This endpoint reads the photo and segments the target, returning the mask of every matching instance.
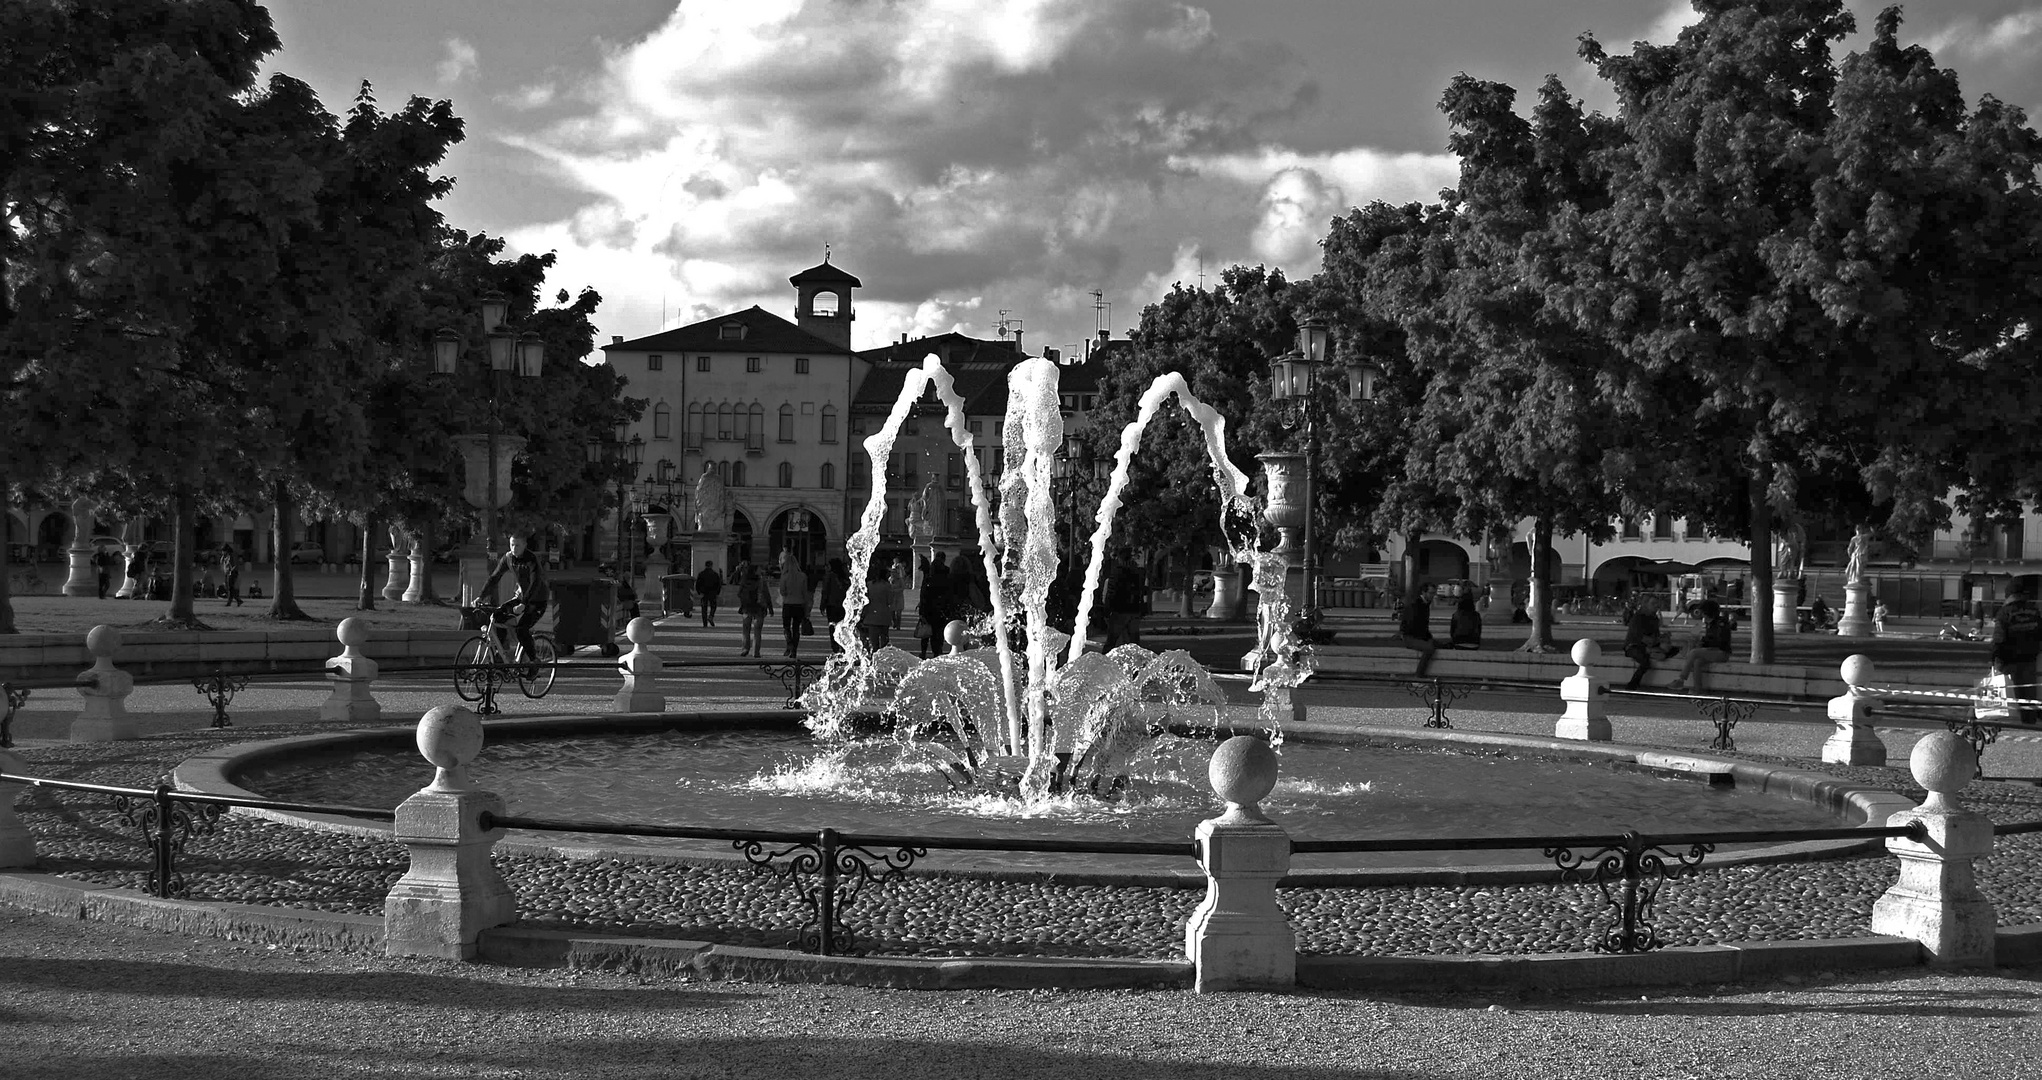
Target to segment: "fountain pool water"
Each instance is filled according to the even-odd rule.
[[[949,785],[931,771],[901,770],[891,738],[825,744],[798,730],[690,726],[535,735],[495,732],[472,769],[477,785],[505,796],[512,814],[563,819],[810,831],[826,826],[846,832],[1011,838],[1109,839],[1188,844],[1194,825],[1216,810],[1205,776],[1212,740],[1164,736],[1144,750],[1143,781],[1127,799],[1049,798],[1027,802]],[[1837,822],[1820,806],[1604,765],[1497,753],[1291,741],[1282,749],[1283,779],[1263,807],[1297,839],[1591,833],[1827,827]],[[252,761],[233,776],[234,783],[266,797],[307,802],[395,805],[419,786],[422,767],[409,740],[386,738]],[[1194,875],[1190,859],[1002,853],[997,857],[936,853],[919,865],[930,870],[997,867],[1005,872]],[[1538,862],[1536,851],[1298,855],[1293,866],[1300,871],[1397,866],[1471,866]],[[587,847],[616,847],[618,837],[588,837]],[[686,842],[660,841],[659,850],[681,851]],[[706,842],[693,850],[728,851]]]

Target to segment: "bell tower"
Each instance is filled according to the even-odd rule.
[[[854,314],[851,290],[862,286],[859,278],[831,264],[827,247],[824,262],[789,277],[797,292],[796,323],[802,329],[849,352],[851,348],[851,324]]]

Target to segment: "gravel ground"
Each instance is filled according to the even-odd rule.
[[[1821,972],[1740,988],[1465,995],[1202,995],[1165,991],[893,991],[834,986],[654,981],[608,972],[505,968],[243,944],[119,927],[0,912],[0,1067],[20,1080],[204,1077],[208,1080],[336,1080],[350,1077],[783,1078],[827,1075],[958,1078],[1111,1075],[1129,1080],[1326,1080],[1337,1078],[1511,1078],[1570,1075],[1663,1080],[1957,1076],[2017,1080],[2040,1077],[2042,979],[2003,975],[1839,979]]]

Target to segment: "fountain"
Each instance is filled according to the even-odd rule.
[[[1134,453],[1150,422],[1172,397],[1202,432],[1219,496],[1217,508],[1230,560],[1250,564],[1261,598],[1256,689],[1264,692],[1261,719],[1273,740],[1289,707],[1289,692],[1312,673],[1289,624],[1283,555],[1256,550],[1256,508],[1245,492],[1247,477],[1226,455],[1225,419],[1194,395],[1180,373],[1161,375],[1142,395],[1135,419],[1124,429],[1093,530],[1073,633],[1067,638],[1046,623],[1047,598],[1057,567],[1055,510],[1050,487],[1054,456],[1064,439],[1054,362],[1028,358],[1010,372],[1003,450],[1006,467],[995,501],[985,486],[961,397],[937,357],[932,355],[908,375],[887,419],[862,445],[871,462],[885,462],[914,403],[931,387],[946,410],[945,425],[962,457],[977,523],[992,612],[963,636],[989,644],[920,662],[897,649],[868,651],[854,630],[867,598],[864,582],[885,509],[885,491],[876,484],[847,547],[852,566],[845,616],[835,629],[839,652],[804,699],[813,732],[830,741],[849,738],[859,717],[877,713],[892,717],[896,735],[954,785],[999,789],[1030,801],[1075,790],[1111,796],[1126,789],[1129,764],[1154,734],[1175,727],[1217,728],[1225,697],[1207,673],[1183,651],[1160,654],[1124,645],[1106,656],[1086,653],[1087,631]]]

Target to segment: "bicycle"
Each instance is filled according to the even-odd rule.
[[[40,591],[44,581],[38,569],[31,564],[13,572],[10,576],[10,592],[15,595],[29,595]]]
[[[483,615],[485,628],[463,643],[458,653],[454,684],[457,694],[465,701],[482,701],[500,676],[492,665],[512,665],[521,692],[528,698],[540,699],[550,691],[557,675],[557,644],[551,634],[541,631],[533,632],[533,657],[526,658],[513,630],[512,622],[521,606],[516,600],[500,605],[476,604],[473,609]]]

